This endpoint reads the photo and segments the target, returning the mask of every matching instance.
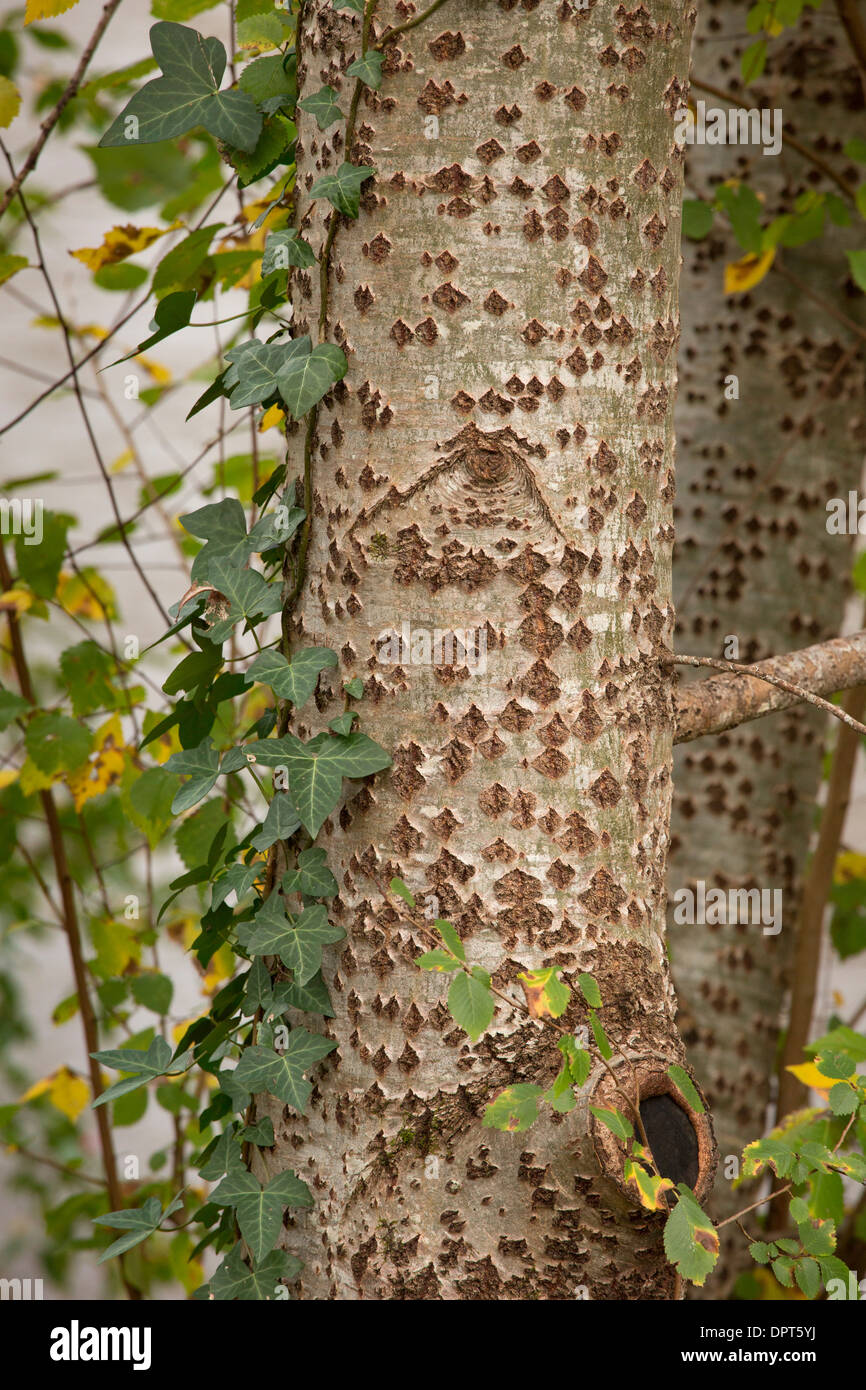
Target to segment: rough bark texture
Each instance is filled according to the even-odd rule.
[[[679,460],[675,578],[679,650],[720,656],[725,635],[739,636],[739,661],[751,661],[832,637],[839,631],[850,555],[845,538],[827,535],[825,503],[859,484],[863,434],[863,357],[840,363],[858,339],[774,271],[747,296],[723,296],[723,264],[742,255],[732,238],[714,230],[704,243],[684,243],[682,381],[677,408]],[[804,706],[677,751],[670,891],[702,879],[710,886],[782,887],[785,925],[777,938],[745,926],[670,927],[672,965],[689,1055],[710,1096],[722,1156],[735,1155],[765,1127],[797,910],[798,887],[812,829],[826,719]],[[842,28],[831,8],[805,12],[799,29],[771,42],[768,70],[744,104],[783,109],[784,129],[816,148],[856,185],[859,176],[841,148],[862,126],[863,92]],[[777,215],[806,187],[839,191],[792,151],[771,159],[753,148],[692,146],[687,152],[687,192],[707,196],[718,179],[746,175],[766,196],[766,215]],[[691,74],[727,89],[740,88],[738,56],[748,42],[741,3],[713,0],[701,5]],[[853,233],[829,228],[822,240],[782,253],[785,265],[849,317],[863,317],[847,277],[843,249]],[[742,1203],[720,1167],[711,1212],[721,1218]],[[724,401],[724,378],[739,375],[740,400]]]
[[[674,1285],[661,1248],[660,1221],[631,1206],[596,1160],[586,1103],[603,1073],[597,1067],[575,1111],[514,1136],[481,1127],[483,1107],[504,1084],[552,1079],[559,1060],[548,1033],[500,1004],[490,1031],[473,1047],[443,1007],[447,981],[418,971],[412,960],[424,947],[383,903],[375,884],[398,872],[426,905],[454,921],[471,957],[512,990],[519,970],[552,964],[598,977],[610,1033],[645,1062],[648,1094],[669,1061],[681,1058],[663,942],[672,731],[671,680],[651,660],[670,639],[674,405],[682,158],[672,133],[684,97],[693,10],[689,0],[576,10],[565,0],[475,0],[444,8],[389,48],[382,90],[361,100],[354,155],[375,166],[357,224],[341,224],[333,248],[327,331],[349,354],[349,375],[320,411],[314,446],[315,523],[296,636],[334,646],[342,664],[318,696],[322,723],[341,710],[340,681],[364,677],[363,727],[393,751],[394,768],[357,792],[322,835],[342,890],[335,910],[349,937],[327,971],[337,1017],[326,1025],[340,1046],[319,1072],[308,1118],[271,1106],[278,1142],[268,1168],[292,1166],[311,1181],[318,1205],[286,1238],[307,1262],[299,1287],[302,1298],[489,1298],[668,1298]],[[302,96],[330,81],[347,107],[353,84],[343,73],[358,51],[358,24],[319,0],[305,8],[299,66]],[[487,670],[377,660],[386,633],[483,628]],[[298,147],[299,222],[318,246],[326,220],[306,196],[314,177],[347,157],[338,140],[302,115]],[[319,279],[298,276],[297,331],[317,325]],[[412,14],[402,2],[378,7],[377,31]],[[290,458],[301,464],[302,433],[290,440]],[[438,116],[438,138],[425,138],[427,116]],[[586,1021],[575,1003],[565,1021]]]

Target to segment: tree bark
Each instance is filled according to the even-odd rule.
[[[684,101],[693,10],[689,0],[654,0],[639,6],[479,0],[448,6],[388,47],[382,90],[362,96],[353,156],[373,165],[358,223],[341,223],[334,236],[326,333],[346,349],[350,373],[319,411],[313,450],[314,521],[294,636],[334,647],[342,664],[317,697],[322,726],[341,709],[341,681],[364,677],[363,728],[393,751],[394,768],[360,789],[325,827],[323,841],[341,887],[335,910],[349,937],[327,970],[336,1016],[326,1024],[339,1045],[318,1076],[309,1115],[301,1119],[270,1101],[278,1141],[270,1167],[294,1167],[311,1181],[318,1205],[286,1238],[306,1262],[300,1296],[321,1299],[670,1298],[675,1282],[661,1245],[661,1221],[633,1205],[587,1107],[609,1094],[610,1080],[597,1064],[575,1110],[514,1135],[481,1128],[483,1108],[504,1085],[552,1080],[559,1058],[542,1028],[499,1005],[491,1028],[474,1047],[446,1013],[442,977],[419,972],[412,961],[425,947],[384,902],[377,886],[398,873],[432,913],[454,921],[471,958],[511,989],[520,970],[556,964],[567,982],[587,970],[600,982],[607,1030],[640,1065],[642,1095],[668,1088],[666,1066],[682,1058],[663,940],[673,724],[670,674],[657,660],[670,645],[675,373],[682,153],[674,141],[674,118]],[[298,59],[302,97],[331,82],[348,109],[347,65],[359,54],[358,23],[321,0],[305,5]],[[314,246],[323,243],[328,219],[306,196],[314,178],[348,156],[338,140],[302,114],[297,149],[299,223]],[[425,664],[424,634],[480,632],[487,657]],[[295,295],[298,332],[316,331],[320,283],[303,272]],[[405,21],[410,5],[381,4],[374,32]],[[712,1179],[712,1145],[704,1128],[699,1188]],[[417,646],[386,648],[407,622]],[[586,1013],[573,1001],[564,1021],[578,1028]],[[290,438],[290,459],[300,466],[303,439]]]

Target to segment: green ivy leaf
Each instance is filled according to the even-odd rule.
[[[299,829],[301,823],[290,797],[287,792],[277,792],[272,799],[260,831],[251,840],[252,847],[260,852],[264,852],[277,842],[286,840]]]
[[[160,1036],[155,1036],[146,1051],[131,1048],[107,1050],[91,1054],[95,1060],[108,1067],[132,1074],[107,1088],[93,1103],[94,1108],[108,1103],[158,1077],[175,1075],[188,1069],[192,1061],[192,1051],[186,1051],[173,1061],[171,1046]]]
[[[282,606],[279,583],[268,583],[258,571],[246,568],[238,570],[224,557],[218,556],[208,563],[206,582],[211,585],[229,601],[229,613],[212,623],[204,635],[208,641],[218,646],[224,642],[238,623],[245,620],[251,627],[259,620],[279,611]]]
[[[249,1268],[243,1261],[240,1242],[238,1243],[217,1269],[209,1286],[215,1301],[273,1301],[280,1279],[294,1279],[303,1267],[302,1261],[284,1251],[271,1251],[261,1263]]]
[[[283,1213],[286,1207],[312,1207],[312,1197],[308,1187],[290,1170],[279,1174],[264,1187],[252,1173],[245,1169],[229,1172],[211,1195],[211,1199],[217,1206],[227,1206],[235,1209],[241,1234],[256,1262],[260,1261],[276,1242],[281,1230]]]
[[[135,1002],[161,1016],[165,1016],[169,1011],[174,991],[173,981],[161,973],[151,971],[131,977],[131,993]]]
[[[126,1234],[115,1241],[100,1255],[97,1263],[101,1264],[109,1259],[121,1254],[141,1243],[157,1230],[162,1220],[180,1208],[183,1200],[176,1198],[164,1212],[157,1198],[149,1197],[141,1207],[106,1213],[100,1217],[92,1218],[93,1224],[126,1230]]]
[[[476,1041],[490,1024],[494,1013],[494,1002],[489,987],[471,975],[461,972],[454,979],[449,989],[447,1001],[449,1011],[457,1024],[469,1035],[472,1040]]]
[[[334,88],[329,85],[325,85],[316,92],[298,102],[299,108],[315,116],[320,131],[324,131],[336,122],[345,119],[338,103],[338,94]]]
[[[260,956],[278,955],[286,967],[292,970],[295,983],[303,986],[321,970],[323,947],[345,938],[344,930],[330,923],[324,905],[309,906],[297,917],[293,919],[287,915],[285,901],[278,893],[272,893],[256,914],[252,924],[245,924],[239,931],[239,938],[251,955]]]
[[[375,174],[375,170],[367,166],[357,166],[344,161],[335,172],[326,174],[316,181],[311,188],[309,195],[311,199],[327,199],[340,214],[353,219],[358,217],[360,205],[360,192],[364,181]]]
[[[314,839],[339,799],[343,777],[358,778],[372,774],[390,765],[391,759],[383,748],[365,735],[356,733],[345,736],[333,736],[323,732],[305,744],[291,734],[279,739],[264,739],[248,746],[258,762],[268,766],[286,766],[292,799],[305,828]]]
[[[270,650],[259,653],[248,668],[245,678],[248,684],[258,682],[270,687],[276,696],[289,701],[297,707],[303,706],[315,690],[320,671],[338,664],[337,654],[329,648],[313,647],[297,653],[290,662],[280,653],[275,650]]]
[[[263,120],[250,94],[240,90],[219,91],[226,64],[225,49],[216,37],[205,39],[196,31],[176,23],[165,21],[153,25],[150,32],[152,50],[163,75],[148,83],[135,94],[101,139],[100,147],[120,147],[173,139],[198,126],[203,126],[214,136],[239,149],[254,150]]]
[[[372,89],[376,90],[380,88],[382,80],[382,69],[384,56],[381,52],[371,49],[351,64],[347,70],[347,75],[355,77]]]
[[[286,270],[290,267],[307,268],[316,264],[316,258],[312,249],[295,229],[281,229],[268,234],[262,261],[261,273],[264,277],[278,270]]]
[[[304,1073],[337,1047],[336,1041],[309,1032],[301,1026],[292,1030],[285,1052],[279,1053],[256,1044],[245,1049],[233,1075],[237,1084],[252,1093],[266,1091],[291,1106],[300,1114],[304,1113],[313,1086],[304,1077]]]
[[[318,847],[313,847],[299,853],[296,869],[288,871],[283,875],[282,886],[285,893],[297,892],[309,897],[334,897],[338,892],[338,883],[328,867],[326,851]]]
[[[220,754],[213,746],[212,739],[208,736],[194,748],[182,750],[172,755],[163,766],[167,771],[189,776],[189,780],[175,794],[171,808],[173,814],[178,815],[203,799],[213,788],[219,775]]]
[[[343,350],[331,343],[321,343],[307,353],[297,350],[285,359],[277,375],[277,387],[292,417],[297,420],[318,403],[330,388],[344,377],[348,368],[348,363]],[[299,344],[310,339],[294,340]]]

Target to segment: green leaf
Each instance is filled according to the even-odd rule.
[[[764,1242],[756,1241],[749,1245],[749,1252],[757,1263],[761,1265],[765,1265],[769,1264],[771,1255],[771,1246]]]
[[[34,529],[34,522],[38,525],[36,511],[28,518],[25,510],[22,514],[22,522],[31,534],[19,533],[15,539],[15,552],[18,577],[26,581],[39,597],[49,599],[54,596],[67,545],[67,532],[72,521],[71,517],[46,511],[42,514],[41,531]]]
[[[462,962],[466,959],[464,946],[456,930],[451,923],[438,918],[433,924],[434,928],[440,935],[445,942],[450,952]]]
[[[238,171],[238,186],[242,189],[268,174],[280,164],[289,164],[293,162],[297,129],[292,121],[278,111],[272,115],[266,116],[255,149],[249,154],[236,150],[229,151],[233,167]],[[252,260],[257,259],[256,252],[251,252]]]
[[[599,987],[593,976],[587,973],[582,973],[578,975],[578,986],[585,1001],[592,1008],[598,1008],[602,1007],[602,1000]]]
[[[262,260],[261,273],[264,277],[278,270],[285,270],[291,267],[307,268],[316,264],[316,258],[312,249],[295,229],[283,229],[268,233]]]
[[[4,730],[24,712],[30,708],[29,702],[19,695],[7,690],[0,683],[0,731]]]
[[[216,38],[204,39],[198,32],[178,24],[164,21],[154,25],[150,32],[152,50],[163,75],[148,83],[135,94],[101,139],[100,147],[118,147],[173,139],[200,125],[228,144],[244,150],[254,150],[263,120],[250,94],[240,90],[219,91],[226,64],[225,48]]]
[[[144,352],[189,324],[193,308],[196,302],[196,290],[182,290],[170,293],[160,300],[154,312],[154,317],[149,326],[151,334],[130,353],[109,365],[116,366]]]
[[[179,1203],[175,1202],[164,1214],[161,1205],[157,1198],[150,1196],[141,1207],[107,1213],[100,1217],[92,1218],[94,1224],[126,1230],[127,1234],[112,1243],[99,1257],[97,1263],[101,1264],[109,1259],[121,1254],[141,1243],[157,1230],[164,1216],[177,1209]]]
[[[114,659],[94,642],[87,640],[67,649],[60,655],[60,670],[72,703],[73,713],[78,716],[115,708],[124,700],[123,693],[113,685],[110,678],[115,669]]]
[[[272,893],[256,914],[252,924],[244,924],[239,930],[239,938],[250,954],[256,956],[278,955],[286,967],[292,970],[295,984],[304,985],[322,968],[322,947],[344,939],[345,933],[343,929],[330,923],[324,905],[307,906],[299,916],[293,919],[287,915],[285,901],[278,893]]]
[[[197,747],[180,751],[172,755],[163,766],[167,771],[189,776],[189,780],[183,784],[174,797],[171,808],[173,815],[178,815],[203,799],[213,788],[219,775],[220,753],[213,747],[212,740],[209,735]]]
[[[719,1239],[714,1227],[688,1188],[682,1182],[678,1187],[679,1199],[665,1224],[664,1233],[664,1245],[666,1256],[684,1279],[701,1286],[715,1265],[719,1251]]]
[[[699,199],[684,199],[682,207],[682,232],[684,236],[696,240],[702,240],[707,236],[712,227],[714,216],[712,205]]]
[[[319,129],[323,131],[336,122],[344,118],[338,103],[338,94],[332,86],[325,85],[316,92],[298,102],[299,108],[313,115],[317,122]]]
[[[199,288],[194,284],[190,284],[208,256],[210,245],[216,233],[225,224],[218,223],[193,230],[159,262],[153,275],[152,288],[156,296],[163,297],[166,293]]]
[[[830,1089],[828,1097],[831,1109],[836,1116],[852,1115],[858,1108],[861,1098],[858,1091],[847,1082],[839,1082]]]
[[[590,1025],[596,1045],[601,1055],[604,1059],[609,1060],[613,1054],[612,1048],[605,1031],[594,1011],[591,1008],[589,1017]]]
[[[56,713],[43,713],[35,716],[28,724],[25,736],[25,745],[29,755],[40,771],[48,775],[75,770],[84,763],[91,751],[92,739],[89,730],[75,719]]]
[[[537,1120],[538,1110],[538,1101],[542,1094],[542,1088],[535,1085],[520,1083],[505,1089],[486,1107],[483,1118],[483,1125],[508,1132],[521,1132],[526,1130]]]
[[[244,1169],[230,1172],[211,1195],[211,1199],[217,1206],[227,1206],[235,1209],[241,1234],[246,1242],[255,1261],[260,1261],[276,1242],[281,1230],[283,1213],[286,1207],[308,1207],[312,1205],[312,1197],[307,1186],[291,1170],[278,1174],[264,1188],[252,1173]]]
[[[265,819],[260,830],[251,841],[252,847],[262,853],[278,841],[285,841],[299,829],[301,823],[290,796],[284,792],[276,792],[270,803]]]
[[[299,853],[296,869],[288,871],[283,876],[282,885],[284,893],[297,892],[309,897],[334,897],[339,891],[337,881],[328,867],[326,851],[318,847],[313,847]]]
[[[490,1024],[494,1013],[494,1000],[489,988],[473,976],[461,972],[454,979],[449,989],[447,1002],[449,1011],[457,1024],[468,1034],[473,1041],[477,1040]]]
[[[206,582],[212,586],[229,601],[229,613],[212,623],[206,633],[207,640],[216,645],[221,645],[231,633],[234,627],[243,620],[254,626],[255,621],[280,611],[282,605],[279,582],[268,584],[259,572],[246,568],[238,570],[224,557],[216,556],[208,565]]]
[[[814,1259],[805,1258],[798,1261],[795,1267],[795,1278],[798,1285],[807,1298],[812,1299],[816,1298],[821,1290],[821,1278],[820,1267]]]
[[[696,1114],[704,1114],[705,1108],[697,1090],[685,1069],[676,1064],[671,1064],[668,1068],[668,1074],[674,1082],[686,1102]]]
[[[632,1137],[634,1133],[633,1127],[629,1120],[617,1110],[590,1105],[590,1109],[593,1115],[618,1139],[624,1141]]]
[[[350,218],[357,218],[360,205],[360,192],[364,181],[375,174],[375,170],[367,166],[360,166],[343,162],[335,172],[326,174],[316,181],[311,188],[309,195],[311,199],[325,199],[331,203],[339,213]]]
[[[279,698],[290,701],[297,707],[303,706],[315,690],[321,670],[338,665],[337,654],[329,648],[313,647],[304,650],[295,655],[290,662],[279,652],[270,650],[259,653],[248,668],[245,678],[248,684],[258,682],[269,686]]]
[[[853,279],[860,289],[866,292],[866,250],[846,251]]]
[[[360,778],[390,765],[391,758],[380,746],[362,733],[336,737],[323,732],[305,744],[291,734],[280,739],[262,739],[248,747],[258,762],[267,766],[286,766],[291,796],[305,829],[314,838],[339,799],[343,777]]]
[[[192,1053],[188,1050],[172,1061],[170,1045],[160,1036],[155,1036],[146,1051],[130,1048],[108,1050],[91,1054],[95,1061],[116,1070],[131,1073],[126,1078],[111,1085],[92,1103],[97,1107],[114,1100],[159,1076],[175,1075],[188,1069],[192,1060]]]
[[[296,351],[284,361],[277,375],[277,387],[292,417],[297,420],[322,399],[326,392],[344,376],[348,368],[348,363],[343,350],[331,343],[321,343],[309,352]]]
[[[349,681],[344,683],[344,690],[352,699],[360,699],[364,694],[364,681],[359,677],[354,677]]]
[[[452,954],[438,948],[425,953],[415,960],[415,965],[424,970],[435,970],[439,972],[451,973],[460,969],[459,963]]]
[[[210,1288],[215,1301],[270,1301],[277,1297],[277,1287],[281,1279],[294,1279],[303,1267],[302,1262],[284,1251],[271,1251],[262,1262],[250,1269],[243,1260],[239,1242],[217,1269],[211,1281]]]
[[[277,391],[276,374],[283,365],[288,352],[303,352],[310,339],[305,337],[288,344],[281,342],[267,343],[254,339],[228,351],[225,356],[232,365],[224,374],[224,385],[231,389],[230,400],[232,408],[236,409],[263,401]]]
[[[249,866],[237,863],[231,866],[213,885],[211,909],[215,910],[224,902],[232,891],[236,892],[238,905],[251,889],[262,871],[262,863],[254,863]]]
[[[347,75],[356,77],[368,87],[379,90],[382,80],[382,68],[384,57],[383,53],[370,48],[364,55],[353,62],[347,69]]]
[[[239,86],[253,98],[258,106],[279,98],[281,105],[290,103],[296,94],[296,85],[292,72],[286,69],[282,54],[270,54],[255,59],[245,66],[239,77]]]
[[[168,1013],[172,1000],[174,989],[173,981],[166,976],[157,972],[149,972],[131,977],[131,991],[133,999],[139,1004],[163,1017]]]
[[[766,63],[767,47],[765,39],[761,39],[747,47],[744,51],[741,58],[741,71],[744,82],[750,83],[756,80],[763,73]]]
[[[283,1013],[289,1008],[299,1009],[307,1012],[320,1014],[326,1017],[335,1017],[326,985],[319,973],[302,986],[292,982],[282,981],[276,986],[270,999],[265,1000],[262,1006],[266,1016]]]
[[[0,286],[21,270],[29,265],[28,257],[4,252],[0,257]]]
[[[256,1044],[246,1048],[233,1075],[237,1083],[252,1093],[266,1091],[293,1107],[299,1114],[303,1114],[312,1090],[312,1084],[304,1079],[304,1073],[337,1047],[337,1042],[299,1027],[292,1030],[285,1050],[282,1054]]]
[[[364,10],[365,0],[334,0],[333,8],[337,10],[350,10],[360,15],[364,15]]]
[[[395,877],[390,880],[390,891],[401,898],[408,904],[410,908],[414,909],[416,905],[416,900],[402,879]]]

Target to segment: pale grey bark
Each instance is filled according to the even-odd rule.
[[[577,9],[565,0],[475,0],[444,8],[389,49],[382,91],[361,98],[354,154],[375,166],[358,223],[340,225],[332,252],[327,334],[346,348],[350,372],[319,413],[314,451],[315,522],[295,636],[333,646],[342,662],[318,698],[322,726],[342,709],[341,680],[364,677],[363,728],[394,751],[394,768],[357,793],[322,833],[341,890],[335,911],[349,938],[326,968],[337,1017],[326,1025],[339,1047],[319,1071],[308,1117],[271,1105],[278,1142],[268,1168],[293,1166],[311,1183],[317,1206],[286,1237],[307,1264],[298,1284],[302,1298],[485,1298],[667,1298],[674,1284],[661,1247],[661,1221],[629,1203],[594,1155],[587,1102],[604,1072],[597,1066],[576,1111],[512,1136],[481,1127],[484,1105],[507,1083],[552,1080],[559,1059],[549,1035],[503,1006],[476,1047],[452,1023],[444,1007],[446,982],[413,966],[423,946],[384,904],[375,884],[395,873],[459,928],[469,954],[507,988],[522,968],[558,964],[567,980],[586,969],[599,979],[610,1034],[641,1057],[648,1091],[681,1055],[663,945],[672,729],[670,676],[653,662],[671,637],[672,473],[682,161],[673,126],[684,99],[693,6],[686,0]],[[358,23],[319,0],[305,7],[299,69],[303,96],[331,82],[347,110],[353,84],[344,71],[358,51]],[[384,634],[408,621],[414,629],[484,629],[487,670],[377,661]],[[314,177],[347,157],[340,141],[301,114],[298,149],[299,221],[316,247],[324,237],[323,208],[306,197]],[[318,278],[299,275],[295,297],[299,331],[316,330]],[[379,6],[375,33],[413,12],[402,3]],[[292,435],[289,461],[301,466],[303,435]],[[575,1003],[565,1018],[577,1027],[586,1017]],[[425,138],[426,117],[437,117],[436,138]]]

